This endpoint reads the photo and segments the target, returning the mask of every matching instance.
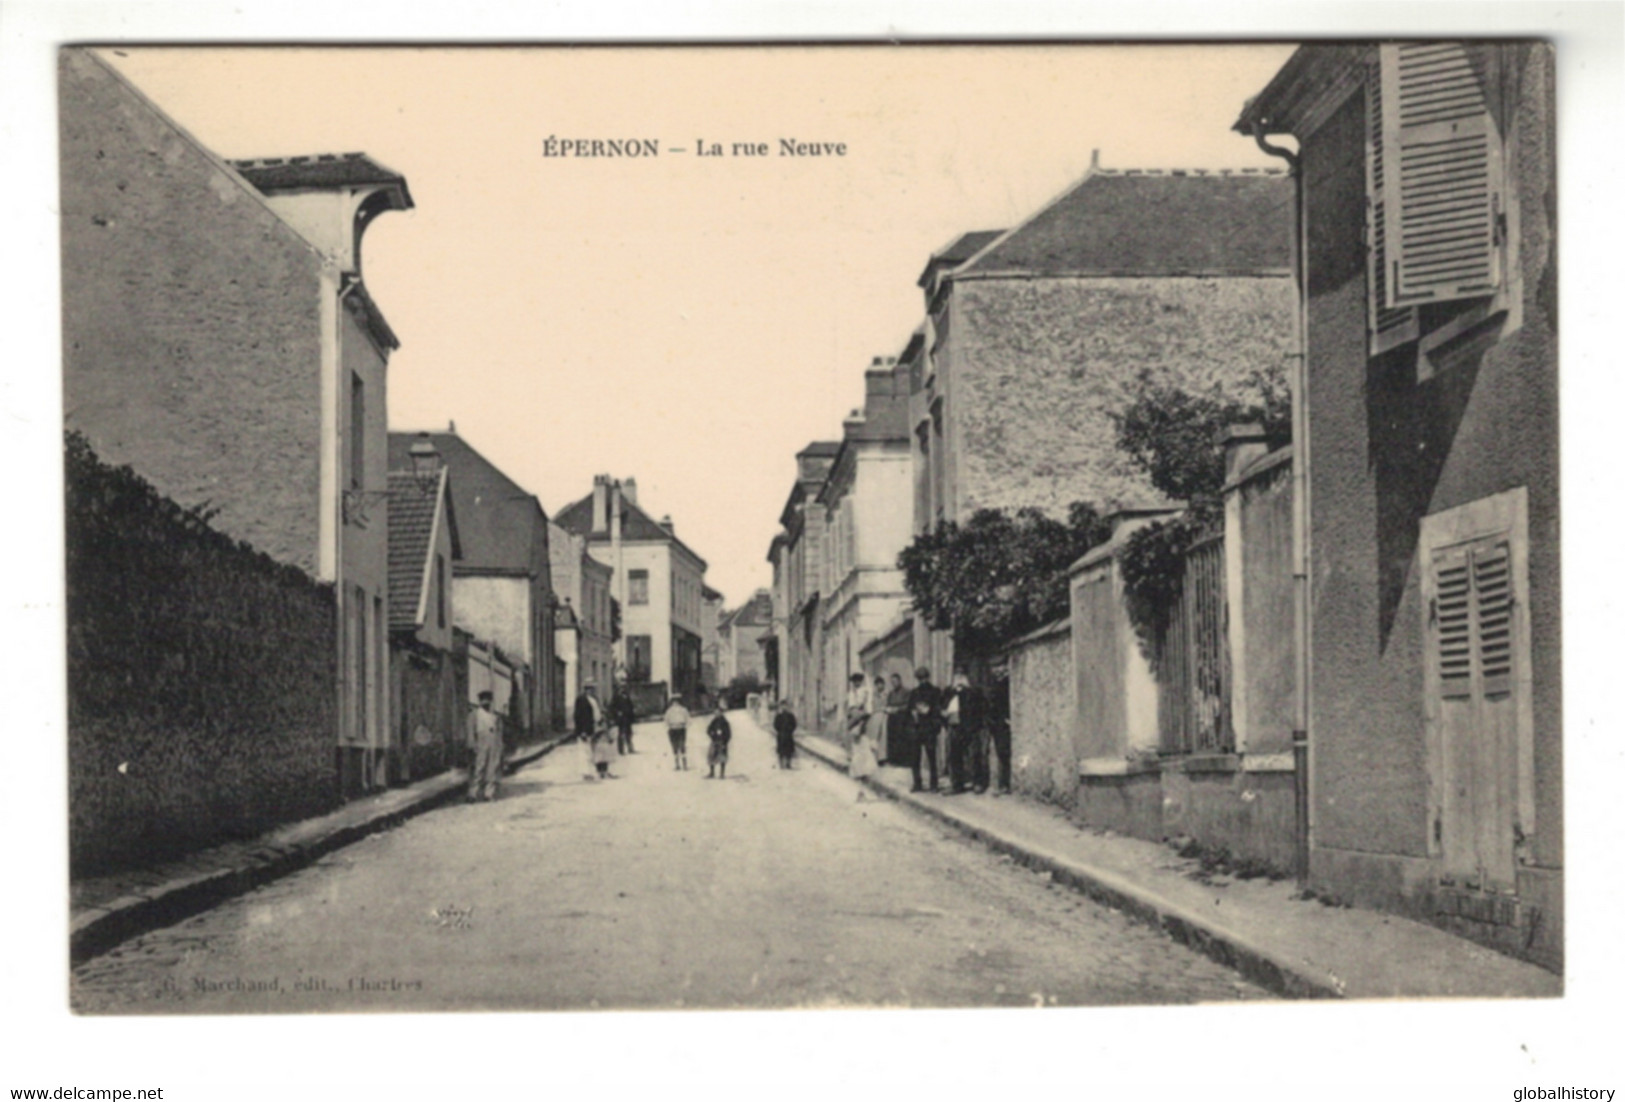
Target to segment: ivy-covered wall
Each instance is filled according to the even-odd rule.
[[[338,803],[335,769],[337,710],[334,600],[331,588],[211,528],[205,516],[166,499],[128,467],[114,468],[100,461],[82,437],[69,434],[66,466],[70,855],[72,875],[83,876],[144,864],[229,840],[252,837],[274,825],[324,812]]]

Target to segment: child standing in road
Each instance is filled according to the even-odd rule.
[[[728,747],[731,740],[731,727],[724,712],[719,710],[708,726],[707,731],[710,741],[707,759],[710,770],[708,778],[720,777],[725,780],[728,757]]]
[[[691,717],[689,712],[684,706],[680,696],[674,694],[664,715],[674,762],[674,770],[687,770],[686,739],[687,727]]]

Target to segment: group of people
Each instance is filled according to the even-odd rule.
[[[845,723],[851,745],[849,773],[856,778],[869,777],[881,763],[910,767],[913,779],[912,791],[939,791],[939,749],[945,753],[948,778],[947,794],[986,793],[993,785],[993,760],[997,760],[997,795],[1011,792],[1009,723],[986,689],[972,684],[966,670],[956,671],[948,688],[933,685],[929,669],[921,667],[915,671],[916,685],[906,689],[899,674],[875,678],[872,685],[863,673],[852,673],[846,700]]]

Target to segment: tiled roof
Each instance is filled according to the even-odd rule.
[[[229,162],[232,167],[259,190],[265,193],[290,190],[319,189],[373,185],[386,185],[399,189],[400,209],[412,208],[413,203],[402,175],[378,163],[364,153],[352,153],[235,160]]]
[[[535,496],[521,487],[454,432],[427,433],[450,473],[451,502],[459,533],[462,553],[458,567],[471,572],[537,573],[546,562],[546,516]],[[391,469],[410,468],[409,448],[419,434],[393,431],[389,435],[389,457]]]
[[[766,591],[758,591],[743,605],[732,613],[729,621],[731,626],[759,626],[770,625],[772,621],[772,595]]]
[[[390,630],[412,630],[419,626],[417,616],[425,585],[427,564],[432,553],[433,526],[438,493],[424,493],[410,471],[391,471],[388,477],[388,583]]]
[[[1009,273],[1042,274],[1115,274],[1250,273],[1287,270],[1291,261],[1293,183],[1280,169],[1132,171],[1095,169],[1073,188],[950,274],[952,279]]]

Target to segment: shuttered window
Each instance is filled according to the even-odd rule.
[[[1474,65],[1468,47],[1457,43],[1411,43],[1382,46],[1367,88],[1368,131],[1367,158],[1370,264],[1370,314],[1373,352],[1393,347],[1416,336],[1414,306],[1490,295],[1502,279],[1503,170],[1500,139],[1486,99],[1484,74]]]
[[[1477,696],[1497,698],[1511,693],[1513,669],[1511,566],[1509,545],[1504,541],[1452,548],[1434,555],[1435,591],[1433,611],[1439,696],[1445,700],[1466,699],[1475,696],[1474,674],[1478,677]]]

